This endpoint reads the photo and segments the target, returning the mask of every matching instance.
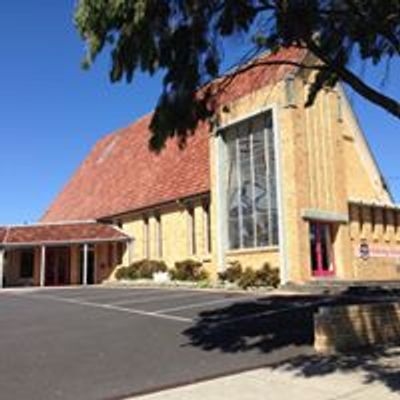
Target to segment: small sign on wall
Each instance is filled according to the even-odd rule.
[[[364,241],[360,243],[359,250],[359,254],[358,256],[364,260],[366,260],[369,258],[370,254],[369,244],[365,241]]]
[[[356,256],[362,258],[363,260],[367,260],[370,258],[385,258],[400,259],[400,246],[393,247],[378,245],[369,245],[366,241],[362,241],[359,246],[359,247],[356,251]]]

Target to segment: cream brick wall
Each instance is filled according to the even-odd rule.
[[[201,261],[212,275],[213,271],[210,254],[208,254],[206,243],[207,227],[205,213],[203,205],[207,198],[202,197],[185,202],[179,202],[174,205],[169,205],[152,210],[145,213],[137,214],[133,214],[124,218],[122,227],[125,232],[134,238],[132,262],[146,258],[145,250],[144,223],[145,216],[149,222],[150,254],[149,259],[160,259],[159,255],[158,240],[159,242],[156,215],[160,217],[161,229],[162,253],[161,259],[165,261],[169,268],[173,268],[176,261],[187,259],[193,259]],[[191,248],[191,227],[188,207],[193,207],[195,222],[196,253],[192,255]],[[123,265],[129,265],[129,259],[128,251],[126,251],[123,258]]]
[[[349,160],[354,160],[351,164],[351,168],[346,168],[345,172],[345,176],[347,184],[351,191],[351,197],[359,199],[363,199],[368,200],[376,199],[377,195],[375,191],[369,182],[370,179],[366,170],[363,166],[358,156],[356,147],[355,146],[354,139],[349,136],[343,136],[344,146],[345,158]]]
[[[399,342],[400,330],[400,305],[396,303],[382,303],[380,304],[367,304],[344,306],[326,307],[322,307],[319,312],[314,315],[314,346],[317,351],[322,353],[345,352],[373,345],[387,345]]]
[[[352,203],[350,207],[350,234],[352,257],[352,264],[354,279],[359,280],[400,280],[400,209],[392,207],[388,207],[370,206],[362,203],[358,204]],[[361,243],[367,243],[372,254],[367,258],[360,257],[359,252]],[[376,250],[387,252],[388,255],[381,254],[377,256],[373,254]],[[375,217],[370,217],[373,212]]]

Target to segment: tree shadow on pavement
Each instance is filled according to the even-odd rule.
[[[224,352],[243,352],[257,349],[262,352],[267,352],[288,346],[313,346],[313,314],[324,299],[313,297],[311,301],[309,296],[270,296],[263,298],[259,298],[252,301],[242,301],[234,303],[226,307],[218,308],[200,313],[195,325],[184,331],[184,335],[189,339],[189,344],[207,350],[220,350]]]
[[[400,348],[369,350],[352,354],[325,356],[317,354],[313,349],[314,335],[314,321],[313,316],[320,306],[326,305],[333,306],[347,304],[355,304],[388,301],[388,293],[373,293],[357,289],[356,291],[348,290],[337,295],[267,296],[250,301],[239,301],[228,306],[201,312],[193,325],[182,333],[189,339],[187,345],[199,347],[206,351],[218,350],[223,352],[234,353],[257,351],[265,354],[265,365],[270,365],[274,368],[284,368],[304,377],[323,376],[339,371],[362,370],[367,384],[378,380],[394,391],[400,390]],[[284,358],[275,359],[267,357],[270,352],[285,349],[294,349],[284,352]],[[398,293],[390,293],[389,298],[398,300]]]
[[[378,349],[361,351],[350,354],[345,354],[325,356],[319,355],[308,355],[300,356],[274,364],[269,367],[282,369],[293,372],[298,376],[309,378],[316,377],[322,377],[337,372],[346,372],[359,371],[362,373],[365,385],[377,382],[381,383],[394,392],[400,391],[400,348],[396,347],[387,347]]]

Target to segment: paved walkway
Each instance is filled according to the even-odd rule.
[[[400,348],[386,351],[378,356],[374,355],[353,356],[341,358],[322,358],[311,360],[294,361],[290,364],[283,365],[272,368],[263,368],[212,380],[159,392],[153,394],[135,397],[135,400],[218,400],[222,399],[237,400],[277,400],[282,399],[311,400],[361,400],[370,399],[389,400],[400,399]]]

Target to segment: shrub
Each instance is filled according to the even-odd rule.
[[[136,279],[151,279],[154,273],[159,272],[166,272],[168,269],[166,264],[162,261],[154,260],[149,260],[146,259],[134,262],[128,267],[123,267],[119,268],[116,272],[116,279],[120,280],[123,279],[133,280]]]
[[[246,289],[250,287],[278,287],[280,282],[279,274],[279,270],[271,267],[267,262],[258,270],[253,270],[252,268],[248,267],[244,270],[237,281],[238,284],[241,288]]]
[[[257,276],[257,272],[252,269],[254,268],[248,267],[242,272],[242,273],[240,277],[237,282],[239,286],[240,287],[244,289],[257,286],[257,281],[258,277]]]
[[[238,281],[242,275],[243,271],[241,264],[237,261],[232,261],[234,262],[231,262],[229,267],[224,271],[219,273],[218,276],[221,281],[225,282],[225,281],[233,283]]]
[[[257,284],[260,286],[268,286],[275,287],[275,288],[279,286],[280,282],[279,270],[276,268],[272,268],[268,263],[264,263],[260,270],[256,271],[257,277]]]
[[[166,272],[168,268],[164,261],[151,260],[147,260],[145,259],[132,264],[130,265],[133,269],[137,268],[139,278],[146,279],[152,279],[153,275],[153,273],[160,272]]]
[[[118,280],[120,280],[127,279],[128,267],[122,267],[118,268],[115,274],[115,278]]]
[[[187,259],[176,263],[174,269],[170,270],[170,275],[172,280],[189,281],[200,281],[208,279],[208,273],[202,268],[202,263],[191,259]]]

